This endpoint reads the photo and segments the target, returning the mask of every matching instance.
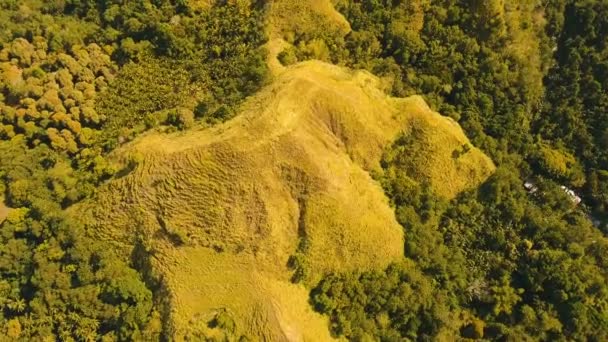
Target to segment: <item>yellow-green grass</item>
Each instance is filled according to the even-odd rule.
[[[420,97],[397,99],[383,93],[379,79],[366,72],[354,71],[311,60],[289,67],[269,86],[247,101],[236,118],[212,128],[198,127],[186,132],[167,134],[150,132],[116,151],[112,157],[116,164],[134,168],[130,173],[116,178],[101,188],[97,199],[82,208],[90,211],[99,222],[89,230],[99,238],[112,243],[127,257],[136,242],[141,243],[152,253],[152,268],[162,279],[169,301],[169,322],[173,338],[180,340],[191,330],[213,335],[223,333],[204,324],[222,309],[234,318],[239,333],[256,336],[262,340],[328,340],[327,322],[309,310],[307,288],[329,272],[380,269],[403,258],[403,233],[381,188],[370,176],[370,171],[381,172],[380,161],[384,152],[399,135],[420,126],[422,132],[419,151],[412,155],[410,168],[421,177],[427,177],[437,192],[450,195],[478,184],[493,168],[488,158],[474,148],[456,162],[451,152],[469,142],[456,123],[431,111]],[[302,280],[304,285],[291,285],[292,270],[287,266],[290,256],[301,255],[308,272]]]
[[[271,38],[283,38],[290,35],[300,33],[311,33],[320,30],[331,30],[345,34],[350,31],[350,25],[346,19],[336,10],[330,0],[275,0],[269,2],[268,21],[267,25],[269,32]]]
[[[0,197],[0,223],[1,223],[5,220],[8,215],[10,211],[10,208],[7,207],[4,202],[4,196]]]
[[[404,172],[411,178],[419,182],[428,183],[436,194],[447,199],[453,199],[458,193],[483,183],[494,172],[495,167],[491,159],[471,144],[458,123],[451,119],[432,112],[421,97],[414,96],[407,99],[409,111],[409,119],[402,134],[408,142],[403,150],[391,152],[398,155],[387,172]]]
[[[292,69],[280,80],[247,103],[239,117],[215,128],[172,135],[149,134],[117,152],[117,160],[139,156],[141,163],[129,176],[111,182],[99,198],[103,208],[120,206],[108,214],[120,216],[111,220],[113,227],[119,222],[126,222],[125,229],[114,228],[102,231],[114,240],[128,241],[129,229],[131,217],[136,216],[142,228],[163,226],[164,235],[179,236],[187,243],[232,251],[243,249],[279,269],[283,268],[295,248],[299,235],[298,228],[316,216],[316,202],[337,203],[322,210],[355,232],[363,228],[366,236],[360,236],[362,243],[396,241],[380,250],[359,251],[359,244],[352,248],[371,265],[383,265],[401,255],[401,232],[379,186],[371,178],[366,170],[379,168],[378,163],[384,149],[398,132],[400,113],[396,112],[393,101],[375,88],[376,79],[367,73],[351,73],[343,69],[318,62],[308,62]],[[370,209],[364,221],[359,218],[359,214],[338,207],[354,208],[363,204]],[[328,254],[320,263],[329,262],[332,252],[327,249]],[[377,227],[368,228],[366,221],[373,221]],[[305,217],[300,217],[304,207],[309,208]]]
[[[216,0],[187,0],[187,3],[190,8],[197,9],[206,9],[212,5],[215,1]]]
[[[264,341],[332,341],[328,328],[328,320],[315,312],[307,302],[308,291],[304,286],[278,280],[274,274],[267,274],[258,268],[258,264],[253,256],[228,253],[217,253],[210,249],[197,247],[185,247],[172,251],[159,260],[158,268],[163,270],[170,293],[170,306],[176,309],[171,311],[170,318],[172,335],[177,340],[192,338],[198,334],[208,336],[225,336],[226,332],[216,328],[210,328],[208,324],[218,313],[224,311],[237,323],[236,330],[231,337],[246,336]]]

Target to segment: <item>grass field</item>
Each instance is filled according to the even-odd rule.
[[[217,253],[207,248],[187,247],[172,251],[166,256],[158,266],[166,277],[171,296],[171,307],[179,309],[171,310],[171,317],[173,336],[179,339],[183,337],[193,339],[202,336],[212,336],[234,338],[242,336],[256,337],[263,341],[333,341],[327,328],[328,320],[314,312],[307,302],[308,291],[304,286],[278,280],[274,274],[269,274],[259,269],[256,260],[250,256],[227,253]],[[238,324],[232,329],[209,327],[208,323],[220,312],[224,312]],[[192,279],[204,280],[197,282]]]

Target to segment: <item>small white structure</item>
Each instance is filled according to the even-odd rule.
[[[532,194],[538,191],[538,188],[534,183],[530,182],[525,182],[524,184],[524,188],[530,193]]]
[[[575,205],[577,205],[581,203],[582,199],[572,190],[563,185],[559,187],[569,196],[569,197]],[[539,189],[538,188],[534,183],[530,181],[526,181],[524,184],[524,188],[528,191],[528,193],[532,194],[536,193]]]
[[[582,199],[572,190],[562,185],[561,188],[570,198],[575,205],[577,205],[581,203],[582,201]]]

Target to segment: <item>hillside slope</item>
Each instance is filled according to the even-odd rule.
[[[303,284],[314,284],[327,272],[378,269],[403,257],[403,233],[381,188],[370,176],[369,171],[380,171],[379,162],[385,149],[403,132],[411,131],[413,127],[431,127],[430,132],[440,135],[442,139],[423,139],[422,143],[442,146],[426,146],[421,150],[436,153],[430,160],[452,157],[453,152],[468,142],[458,125],[431,111],[419,96],[402,99],[390,98],[379,89],[379,79],[366,72],[355,72],[313,60],[290,67],[271,85],[249,100],[235,119],[216,127],[171,134],[150,133],[116,151],[114,159],[131,169],[129,173],[112,181],[101,189],[98,198],[89,207],[99,223],[92,229],[99,238],[113,243],[128,256],[135,249],[149,259],[149,271],[159,279],[168,296],[166,321],[174,338],[200,334],[224,334],[257,336],[265,340],[330,340],[326,321],[312,311],[307,302],[308,293],[304,286],[291,284],[290,279],[301,280]],[[480,162],[464,176],[453,170],[443,170],[454,179],[441,178],[455,192],[474,186],[486,179],[493,169],[491,162],[476,148],[467,152]],[[453,163],[426,164],[421,173],[437,174]],[[219,316],[234,323],[211,329],[208,324]]]

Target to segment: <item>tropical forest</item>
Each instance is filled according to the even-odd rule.
[[[0,0],[0,341],[212,341],[216,342],[399,341],[608,341],[608,0]]]

